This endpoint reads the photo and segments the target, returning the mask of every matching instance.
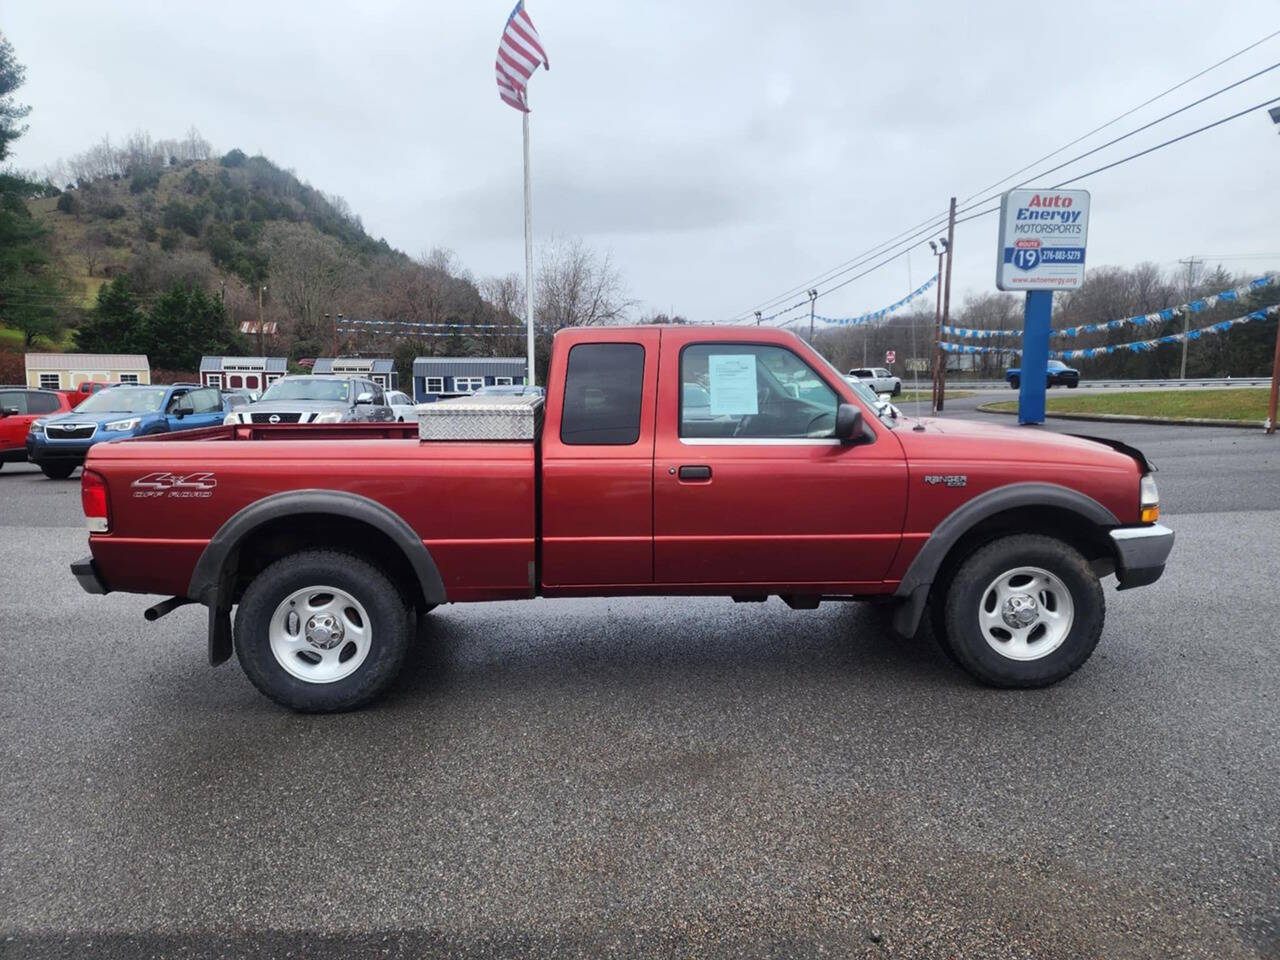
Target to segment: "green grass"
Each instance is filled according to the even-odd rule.
[[[916,391],[912,390],[904,390],[900,396],[893,400],[898,404],[920,401],[931,401],[932,397],[931,391],[925,390]],[[944,396],[949,399],[958,399],[973,396],[975,391],[961,390],[952,390],[948,389]]]
[[[1266,418],[1269,395],[1268,390],[1253,388],[1228,389],[1138,391],[1049,398],[1047,402],[1047,413],[1117,414],[1174,419],[1218,419],[1260,422]],[[1002,401],[985,405],[985,409],[1016,411],[1017,401]]]

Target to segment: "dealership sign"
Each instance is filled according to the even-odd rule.
[[[1061,290],[1077,289],[1083,284],[1090,201],[1089,191],[1017,189],[1004,193],[1001,203],[996,285],[998,289],[1010,291]]]

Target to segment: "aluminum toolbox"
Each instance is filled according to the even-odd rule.
[[[509,441],[514,440],[531,441],[537,439],[541,429],[544,411],[544,399],[541,395],[484,395],[460,397],[416,406],[420,440],[478,441],[483,440]]]

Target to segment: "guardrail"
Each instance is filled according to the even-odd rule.
[[[1133,388],[1253,387],[1268,386],[1271,381],[1269,377],[1249,378],[1217,378],[1159,379],[1129,379],[1095,380],[1082,379],[1079,384],[1080,389]],[[1006,381],[971,381],[948,378],[947,387],[953,390],[976,389],[1010,389]],[[922,380],[922,389],[930,389],[930,381]],[[913,389],[909,381],[903,380],[904,389]]]

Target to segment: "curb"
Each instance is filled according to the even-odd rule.
[[[1141,423],[1161,425],[1183,425],[1207,427],[1226,427],[1248,429],[1265,429],[1265,421],[1195,418],[1166,418],[1124,414],[1096,414],[1047,411],[1045,416],[1060,419],[1102,422]],[[976,409],[980,412],[1016,416],[1016,410],[993,409],[993,403],[1007,401],[994,401],[978,405]]]

